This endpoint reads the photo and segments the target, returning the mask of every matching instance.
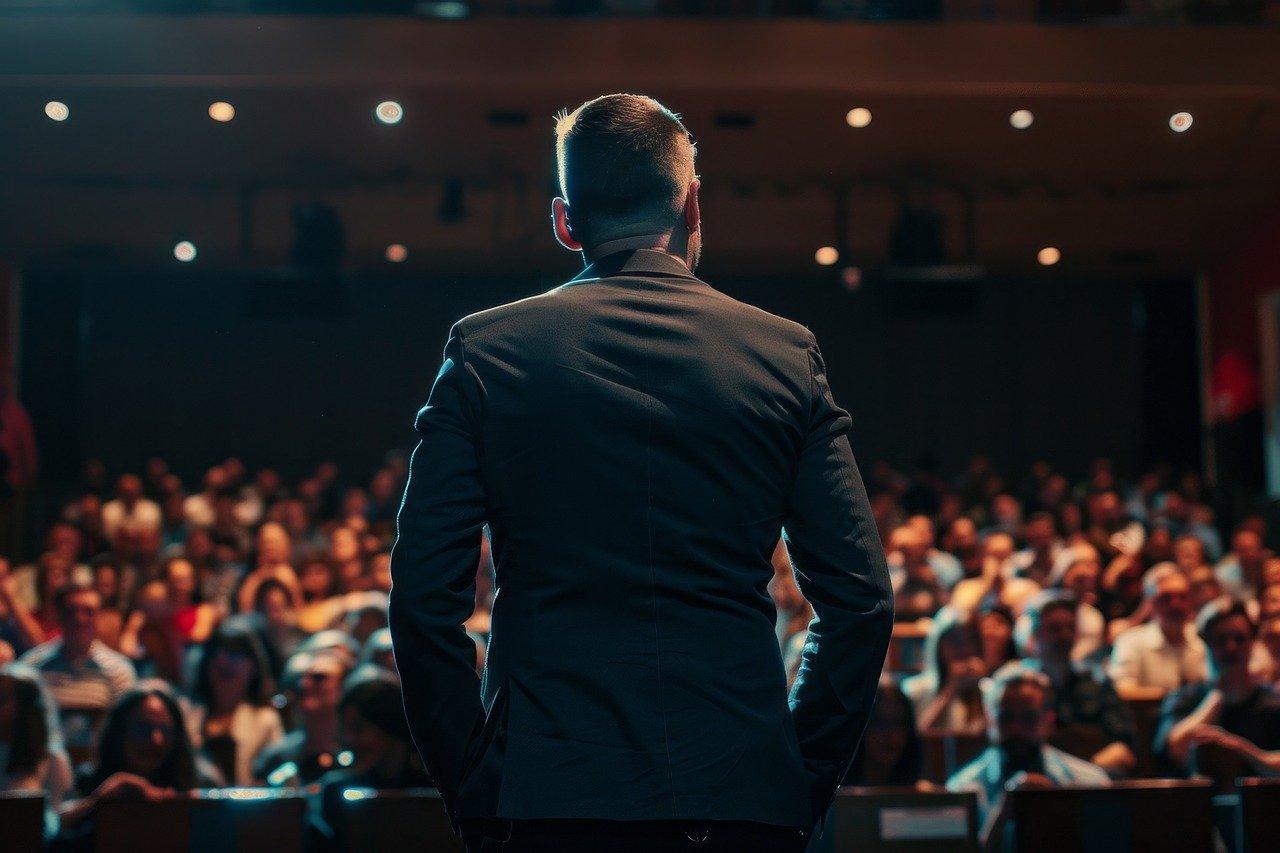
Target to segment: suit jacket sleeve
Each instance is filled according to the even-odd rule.
[[[862,480],[846,435],[852,423],[847,412],[836,406],[827,383],[825,365],[815,338],[809,334],[809,363],[812,395],[807,428],[800,455],[797,475],[783,532],[799,586],[814,609],[798,673],[789,700],[803,761],[809,773],[815,823],[824,816],[848,769],[867,722],[888,647],[893,622],[893,600],[885,558]]]
[[[479,465],[479,426],[484,392],[478,376],[467,363],[464,338],[456,323],[446,343],[443,362],[425,406],[416,414],[415,427],[419,440],[409,462],[409,476],[397,518],[397,538],[391,554],[392,587],[389,605],[389,622],[396,662],[402,681],[405,709],[413,739],[452,819],[468,745],[484,720],[476,662],[476,646],[462,626],[473,611],[476,579],[486,507]]]

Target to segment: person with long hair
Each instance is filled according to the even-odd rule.
[[[901,688],[914,705],[920,731],[946,731],[960,733],[979,733],[985,730],[987,721],[982,700],[981,681],[991,673],[978,620],[975,616],[945,607],[935,617],[924,644],[924,667],[922,672],[905,680]]]
[[[56,707],[36,671],[22,664],[10,664],[0,669],[0,792],[32,791],[45,793],[50,832],[56,830],[56,813],[64,798],[72,788],[74,780],[69,759],[62,743]]]
[[[99,738],[97,764],[78,787],[83,796],[62,805],[61,814],[63,830],[75,830],[90,820],[99,802],[121,798],[139,798],[157,800],[201,787],[217,787],[223,784],[216,771],[199,760],[188,733],[182,709],[172,689],[161,679],[145,679],[124,694],[108,714]]]
[[[282,739],[284,732],[279,714],[270,703],[274,687],[263,647],[257,635],[248,625],[232,621],[220,626],[202,649],[192,693],[196,703],[188,719],[193,741],[201,745],[201,751],[234,785],[247,786],[258,782],[251,769],[260,752]]]

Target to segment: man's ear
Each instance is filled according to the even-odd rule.
[[[582,251],[582,245],[573,235],[569,219],[569,207],[566,199],[556,196],[552,202],[552,210],[553,230],[556,240],[567,250],[577,252]]]
[[[689,184],[684,210],[684,219],[687,230],[690,234],[697,231],[700,225],[700,208],[699,197],[700,179],[696,178]]]

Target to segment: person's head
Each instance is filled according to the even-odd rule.
[[[931,548],[935,545],[936,535],[936,528],[934,522],[928,515],[916,514],[908,518],[906,522],[909,525],[917,529],[924,538],[926,549]]]
[[[1077,602],[1071,595],[1049,590],[1038,595],[1029,602],[1024,612],[1028,621],[1028,634],[1033,639],[1036,652],[1041,658],[1064,663],[1070,660],[1077,638]]]
[[[1212,566],[1202,564],[1187,572],[1190,588],[1192,610],[1198,610],[1223,594],[1221,584]]]
[[[1259,628],[1258,639],[1266,649],[1275,663],[1280,666],[1280,615],[1273,615],[1263,619]]]
[[[390,551],[384,549],[376,552],[370,558],[368,575],[372,589],[389,592],[392,586]]]
[[[256,541],[258,565],[276,565],[289,562],[292,548],[290,536],[283,525],[275,522],[267,522],[259,529]]]
[[[154,785],[175,790],[192,790],[196,785],[195,758],[180,706],[170,687],[161,679],[147,679],[139,682],[119,699],[108,714],[99,737],[98,765],[95,777],[99,783],[117,772],[127,772],[142,776]]]
[[[684,257],[690,269],[696,268],[701,252],[701,224],[698,197],[699,181],[695,171],[696,146],[678,115],[648,96],[612,93],[587,101],[572,111],[557,113],[555,125],[556,158],[560,195],[552,201],[553,227],[557,241],[571,251],[589,251],[601,243],[626,237],[661,233],[671,235],[667,250]]]
[[[1203,542],[1197,536],[1187,534],[1177,537],[1172,543],[1172,560],[1185,572],[1190,572],[1199,567],[1207,564],[1206,550]]]
[[[928,565],[926,561],[929,545],[929,539],[927,533],[918,525],[907,523],[896,528],[892,533],[890,539],[890,549],[901,554],[905,566],[909,571],[915,568],[923,568]]]
[[[261,615],[270,628],[281,629],[292,627],[296,621],[297,603],[291,590],[278,580],[272,578],[263,582],[255,592],[254,603],[254,611]]]
[[[66,522],[57,522],[50,529],[45,539],[47,551],[63,557],[73,563],[78,557],[83,544],[83,536],[78,528]]]
[[[165,584],[169,596],[172,601],[185,603],[194,600],[197,596],[197,579],[194,567],[190,561],[183,557],[174,557],[165,561],[162,568],[161,577]]]
[[[979,638],[982,658],[988,672],[994,671],[1006,662],[1016,657],[1016,649],[1013,640],[1014,618],[1012,612],[1004,605],[996,605],[982,609],[976,614],[977,632]]]
[[[91,585],[81,582],[71,582],[60,587],[54,595],[53,603],[65,647],[74,655],[85,654],[96,637],[97,625],[97,618],[101,605],[100,595]]]
[[[130,504],[137,501],[143,496],[143,484],[140,478],[134,474],[125,474],[120,477],[117,482],[116,493],[118,498],[124,502]]]
[[[1054,721],[1052,684],[1047,675],[1015,662],[1005,666],[995,674],[985,695],[992,739],[1002,750],[1016,761],[1024,761],[1040,750],[1051,733]]]
[[[1024,528],[1023,534],[1028,546],[1038,552],[1047,553],[1052,547],[1057,535],[1054,517],[1051,513],[1044,511],[1038,511],[1029,518]]]
[[[1214,670],[1220,676],[1240,676],[1247,673],[1250,656],[1256,634],[1256,625],[1244,603],[1229,596],[1224,596],[1206,605],[1196,617],[1197,632],[1208,648]]]
[[[295,695],[297,708],[304,718],[336,713],[341,694],[342,681],[348,673],[349,665],[345,657],[333,651],[323,650],[315,652],[304,651],[295,654],[287,663],[283,679],[286,688]]]
[[[1144,580],[1144,593],[1151,602],[1155,617],[1163,629],[1172,632],[1182,629],[1192,616],[1190,589],[1190,585],[1185,575],[1172,563],[1161,563],[1151,569]]]
[[[996,532],[988,535],[983,542],[984,555],[989,558],[995,559],[1002,565],[1012,556],[1015,550],[1015,541],[1011,535],[1001,532]]]
[[[333,529],[329,536],[328,557],[337,565],[359,558],[360,554],[359,538],[356,532],[350,527],[343,525]]]
[[[59,742],[56,707],[37,671],[21,664],[11,663],[0,669],[0,744],[7,744],[9,748],[8,766],[0,766],[0,775],[6,775],[11,779],[35,773],[48,754]]]
[[[977,629],[977,621],[971,616],[944,606],[933,618],[930,630],[925,640],[923,651],[925,671],[932,674],[939,686],[945,685],[949,678],[952,665],[962,661],[982,660],[982,642]]]
[[[402,702],[400,682],[395,674],[377,666],[367,665],[356,669],[345,681],[340,702],[339,718],[342,745],[354,754],[353,768],[358,772],[365,772],[391,759],[406,757],[410,737]]]
[[[322,555],[312,555],[303,561],[299,575],[299,581],[303,594],[308,600],[313,601],[324,599],[336,594],[338,590],[338,576],[335,566],[329,559]]]
[[[205,474],[203,480],[203,487],[205,492],[210,495],[215,495],[223,493],[226,490],[228,482],[227,471],[221,466],[215,466],[208,469]]]
[[[1098,552],[1092,546],[1085,544],[1078,544],[1064,551],[1062,558],[1064,567],[1057,580],[1058,585],[1073,594],[1079,602],[1091,604],[1097,602],[1102,569]]]
[[[264,649],[256,633],[237,618],[223,623],[210,637],[203,648],[193,687],[193,698],[210,708],[225,712],[245,703],[262,706],[267,704],[274,692]]]
[[[361,650],[359,661],[360,665],[369,664],[380,666],[394,673],[398,672],[394,657],[394,650],[391,635],[389,629],[383,628],[372,633],[365,642]]]
[[[1232,551],[1241,565],[1247,568],[1260,567],[1264,561],[1267,555],[1262,536],[1255,529],[1248,527],[1242,527],[1236,531],[1232,538]]]
[[[1276,583],[1265,586],[1259,596],[1259,610],[1261,617],[1267,617],[1280,615],[1280,583]]]
[[[94,561],[92,568],[92,583],[94,588],[99,594],[101,606],[108,608],[118,608],[122,593],[120,573],[118,565],[108,557]]]

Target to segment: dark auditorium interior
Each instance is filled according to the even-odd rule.
[[[432,388],[451,323],[468,313],[547,291],[581,272],[581,258],[555,244],[548,215],[556,188],[555,114],[605,92],[644,92],[676,110],[696,140],[706,244],[698,276],[726,294],[807,326],[821,343],[890,567],[896,621],[866,736],[809,851],[1259,851],[1280,849],[1280,23],[1278,0],[64,0],[0,0],[0,850],[463,851],[405,723],[387,616],[392,548],[418,411]],[[813,613],[781,539],[773,558],[779,658],[794,679]],[[1006,716],[1034,727],[1038,762],[1006,783],[988,773]],[[483,671],[495,585],[492,552],[483,542],[468,633]]]

